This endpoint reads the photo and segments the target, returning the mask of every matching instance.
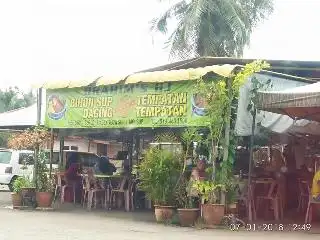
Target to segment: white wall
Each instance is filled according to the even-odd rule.
[[[69,139],[64,141],[64,146],[76,146],[78,147],[78,151],[83,152],[88,152],[89,142],[89,141],[85,139],[81,140],[71,140]],[[108,156],[111,157],[115,157],[118,151],[122,151],[122,144],[120,143],[111,143],[107,145]],[[89,152],[96,153],[97,155],[97,143],[95,143],[91,142]],[[59,140],[55,140],[54,145],[54,151],[59,151],[60,144]]]
[[[78,147],[78,151],[84,152],[88,152],[88,140],[65,140],[64,142],[64,146],[76,146]],[[55,150],[53,151],[59,151],[60,147],[60,143],[59,140],[55,140],[53,149]],[[96,153],[96,146],[92,146],[92,144],[91,143],[90,152]]]
[[[96,153],[97,153],[97,144],[96,143],[92,143],[91,141],[90,146],[89,152]],[[88,151],[88,146],[87,149]]]

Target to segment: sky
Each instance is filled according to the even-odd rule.
[[[150,20],[165,10],[169,3],[159,3],[159,0],[119,0],[115,1],[105,0],[11,0],[9,1],[0,1],[0,88],[5,88],[9,86],[18,86],[23,89],[28,89],[34,84],[56,80],[69,80],[94,79],[103,75],[109,76],[125,74],[169,63],[168,50],[163,48],[166,37],[160,34],[150,34]],[[257,27],[252,35],[250,47],[245,51],[244,58],[273,59],[313,60],[320,60],[320,13],[320,0],[275,0],[275,12],[266,20]]]

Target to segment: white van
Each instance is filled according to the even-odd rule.
[[[15,179],[19,176],[29,176],[31,179],[33,175],[34,163],[34,156],[33,151],[27,150],[18,150],[4,149],[0,149],[0,185],[8,185],[10,190],[12,191],[12,185]],[[80,161],[83,167],[92,167],[99,161],[99,156],[93,153],[83,152],[76,152],[78,161]],[[55,151],[53,154],[52,165],[52,169],[58,169],[59,157],[59,152]],[[70,154],[76,151],[71,151],[67,150],[69,151],[64,151],[63,158],[63,164],[65,165],[69,155]],[[46,150],[49,160],[49,150]],[[49,168],[49,161],[46,166]]]
[[[17,150],[3,149],[1,150],[0,151],[0,184],[7,185],[9,186],[10,190],[12,190],[12,185],[14,180],[19,176],[32,176],[33,172],[33,164],[34,162],[33,151],[27,150]]]

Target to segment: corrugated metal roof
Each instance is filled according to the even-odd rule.
[[[236,67],[242,66],[255,60],[253,59],[247,59],[207,57],[201,57],[177,62],[134,73],[130,75],[120,76],[103,76],[98,78],[79,81],[52,81],[36,86],[37,88],[41,87],[46,89],[69,88],[81,87],[91,85],[96,85],[96,86],[117,84],[122,81],[126,84],[141,82],[161,82],[170,81],[193,80],[197,79],[210,72],[214,72],[219,75],[226,76]],[[301,81],[316,80],[316,78],[308,76],[313,72],[314,73],[320,72],[320,61],[301,61],[279,60],[265,60],[272,65],[271,66],[270,71],[265,73],[267,74],[283,76],[292,79],[294,78]],[[293,76],[302,77],[299,79]]]
[[[28,127],[36,125],[37,121],[37,104],[30,105],[32,106],[17,109],[10,111],[2,113],[0,113],[0,128],[13,127]],[[44,109],[42,109],[41,125],[45,124],[44,123]]]
[[[164,82],[175,81],[192,80],[196,80],[202,77],[208,73],[212,72],[219,75],[223,77],[229,77],[237,66],[236,65],[232,65],[226,64],[228,65],[221,65],[208,66],[200,68],[194,68],[178,70],[164,71],[146,72],[138,73],[131,75],[126,79],[125,83],[129,84],[133,83],[142,82],[152,83],[153,82]]]
[[[290,75],[306,78],[313,80],[319,80],[320,74],[320,61],[307,61],[285,60],[281,60],[263,59],[271,65],[270,71]],[[255,61],[256,59],[231,58],[229,57],[199,57],[195,58],[172,63],[140,71],[138,72],[148,72],[170,70],[176,69],[174,70],[193,68],[197,68],[206,66],[217,65],[229,64],[234,65],[240,65],[244,66],[248,63]]]

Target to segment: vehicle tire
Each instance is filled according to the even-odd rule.
[[[16,176],[12,177],[12,178],[9,184],[8,185],[10,192],[13,192],[13,184],[14,182],[17,178],[17,176]]]

